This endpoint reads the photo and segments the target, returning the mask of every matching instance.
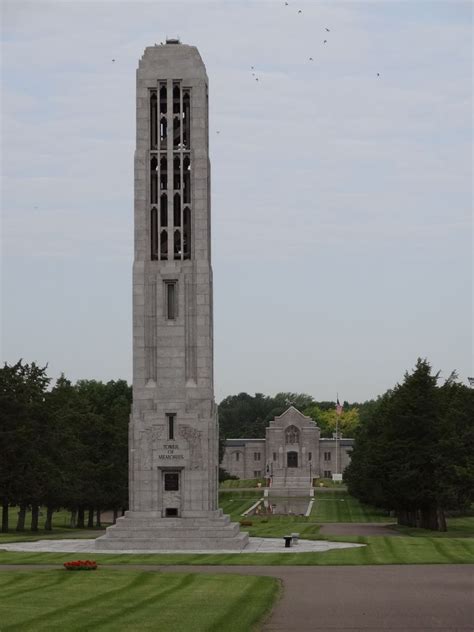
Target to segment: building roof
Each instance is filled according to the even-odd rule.
[[[265,438],[238,438],[236,439],[227,439],[225,440],[225,444],[231,446],[241,446],[247,444],[245,443],[254,442],[265,442]]]
[[[267,441],[265,438],[236,438],[232,439],[225,439],[225,445],[231,447],[237,447],[244,446],[250,443],[259,443]],[[346,447],[353,446],[355,440],[352,438],[342,438],[337,441],[341,447],[348,446]],[[337,439],[333,438],[320,438],[319,441],[325,443],[331,443],[335,445]]]

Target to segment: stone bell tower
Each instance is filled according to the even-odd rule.
[[[249,538],[218,509],[218,427],[213,382],[213,315],[210,228],[210,174],[208,128],[208,80],[205,67],[196,47],[181,44],[178,40],[167,40],[166,45],[147,47],[137,70],[137,130],[135,160],[135,245],[133,275],[133,402],[129,434],[129,466],[130,510],[95,543],[99,549],[186,550],[222,549],[239,550],[247,544]]]

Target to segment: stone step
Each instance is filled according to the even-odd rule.
[[[292,487],[311,488],[311,484],[307,481],[303,482],[304,481],[298,482],[300,481],[282,481],[280,482],[273,482],[272,487],[271,485],[270,489],[278,487]]]
[[[214,511],[198,512],[194,516],[192,511],[188,511],[186,516],[188,519],[199,520],[219,520],[228,517],[223,512],[222,508]],[[145,518],[143,519],[157,518],[161,519],[163,517],[161,511],[154,511],[142,512],[127,510],[122,518],[131,518],[138,519]],[[172,518],[168,519],[172,521]]]
[[[111,527],[107,534],[111,537],[116,538],[129,537],[168,538],[172,535],[176,537],[213,537],[214,534],[217,537],[233,537],[239,533],[239,525],[235,523],[218,529],[212,527],[195,529],[197,528],[164,529],[160,528],[135,528],[135,525],[130,524],[121,528]]]
[[[278,480],[285,481],[304,481],[309,484],[311,479],[309,477],[305,476],[288,476],[286,477],[277,475],[273,477],[273,481]]]
[[[167,529],[177,529],[181,528],[185,525],[189,527],[199,528],[209,526],[217,528],[231,524],[230,516],[223,516],[217,519],[193,518],[163,518],[162,516],[150,518],[140,518],[124,516],[118,519],[116,523],[118,526],[132,522],[138,528],[143,528],[154,527],[158,525]]]
[[[269,494],[274,496],[282,493],[286,491],[287,490],[296,490],[300,492],[304,492],[309,494],[310,488],[309,486],[284,486],[286,487],[280,486],[282,487],[272,487],[269,493]]]
[[[248,533],[240,533],[232,538],[224,538],[219,536],[207,537],[186,537],[180,538],[176,537],[160,538],[153,539],[145,538],[111,538],[103,536],[95,540],[95,544],[96,550],[133,550],[150,551],[157,550],[165,552],[177,550],[188,551],[224,550],[241,551],[248,543]]]
[[[302,497],[307,497],[309,502],[310,496],[310,488],[280,488],[278,489],[272,488],[269,493],[269,498],[274,498],[297,497],[295,496]]]
[[[310,481],[306,478],[291,478],[286,479],[277,477],[273,479],[271,487],[272,487],[279,484],[280,485],[286,484],[289,485],[305,485],[309,487],[311,486],[311,481]]]

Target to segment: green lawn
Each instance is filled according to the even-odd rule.
[[[102,533],[104,529],[74,529],[70,527],[70,512],[65,510],[56,511],[53,515],[53,530],[49,531],[44,531],[44,524],[46,516],[46,511],[43,507],[40,511],[39,522],[39,530],[36,532],[30,532],[31,512],[27,510],[25,525],[25,532],[15,532],[18,508],[11,507],[9,511],[9,516],[10,530],[8,534],[0,533],[0,542],[31,541],[41,539],[85,538],[87,539],[96,537]],[[104,528],[109,524],[103,521]]]
[[[258,565],[295,564],[326,565],[446,563],[474,563],[474,516],[448,518],[448,533],[442,533],[397,527],[403,535],[394,537],[384,536],[323,536],[326,540],[364,543],[368,546],[358,549],[335,550],[324,553],[246,554],[231,555],[227,554],[156,554],[128,555],[94,554],[94,558],[103,563],[114,564],[142,563],[147,564],[203,564]],[[390,518],[372,507],[361,504],[343,491],[324,490],[316,493],[316,499],[311,516],[253,516],[246,518],[252,525],[241,528],[252,536],[280,538],[289,533],[298,532],[303,539],[321,539],[319,532],[321,524],[328,522],[391,522]],[[19,534],[0,534],[0,564],[22,564],[61,563],[78,556],[78,554],[40,553],[21,553],[1,551],[1,543],[27,539],[31,540],[44,538],[46,534]],[[262,496],[261,490],[260,491],[220,492],[220,506],[236,521],[244,520],[240,514]],[[56,529],[46,535],[51,538],[95,537],[101,532],[64,529]]]
[[[153,564],[168,565],[173,564],[238,565],[338,565],[419,564],[474,563],[474,538],[467,538],[395,536],[325,536],[326,540],[364,543],[368,546],[355,549],[345,549],[314,553],[224,554],[108,554],[36,553],[0,551],[0,564],[61,564],[68,560],[91,556],[101,564]]]
[[[232,492],[228,491],[219,491],[219,506],[223,509],[224,513],[230,515],[232,520],[237,521],[242,519],[241,514],[257,501],[258,499],[263,497],[263,491],[259,490],[237,490]]]
[[[319,535],[320,525],[316,523],[310,518],[295,516],[271,516],[269,517],[252,517],[248,519],[253,523],[250,527],[242,527],[242,530],[248,531],[249,535],[253,536],[273,538],[283,538],[283,536],[296,532],[300,534],[300,537],[306,539],[323,539]]]
[[[289,533],[296,532],[300,533],[300,537],[310,539],[318,539],[319,525],[315,523],[314,519],[300,516],[268,515],[242,517],[244,516],[240,515],[260,498],[262,498],[262,492],[243,491],[238,494],[230,492],[220,492],[220,506],[226,514],[230,515],[231,519],[238,522],[243,521],[252,523],[252,526],[243,526],[242,530],[246,531],[252,536],[279,538]]]
[[[315,500],[310,518],[311,522],[325,523],[330,522],[391,522],[396,521],[385,512],[368,505],[364,505],[350,495],[344,490],[339,489],[335,490],[329,489],[320,490],[315,489]],[[259,490],[236,491],[221,491],[219,495],[220,505],[224,512],[230,515],[233,520],[242,520],[241,514],[259,499],[263,497],[263,492]],[[282,518],[288,518],[280,516],[267,516],[268,521],[273,523]],[[248,519],[259,525],[259,519],[253,516]],[[297,519],[301,521],[302,517]]]
[[[30,541],[34,541],[46,539],[86,539],[95,538],[104,533],[106,531],[98,529],[90,530],[84,529],[58,528],[54,527],[53,531],[48,531],[40,530],[34,533],[29,531],[18,533],[12,530],[8,533],[0,533],[0,548],[2,543]]]
[[[96,572],[68,572],[64,570],[47,570],[0,572],[0,591],[1,597],[0,616],[2,632],[12,631],[35,632],[55,630],[88,631],[143,630],[183,632],[219,632],[223,630],[230,632],[247,632],[254,629],[270,609],[279,592],[279,583],[274,578],[230,575],[184,574],[162,574],[155,572],[116,571],[99,568]]]
[[[474,538],[474,516],[465,516],[463,517],[455,517],[447,518],[448,532],[439,532],[395,525],[394,528],[403,534],[416,537],[424,536],[425,537],[448,538],[456,537],[457,538]]]
[[[385,512],[368,505],[364,505],[343,490],[328,490],[320,491],[316,490],[315,495],[315,500],[311,515],[312,520],[323,523],[330,522],[389,522],[396,521]]]

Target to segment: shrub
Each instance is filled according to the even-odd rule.
[[[78,560],[76,561],[72,561],[64,563],[65,570],[97,570],[97,562],[90,560]]]
[[[232,475],[227,471],[221,467],[219,467],[219,481],[220,483],[228,480],[238,480],[238,476]]]

